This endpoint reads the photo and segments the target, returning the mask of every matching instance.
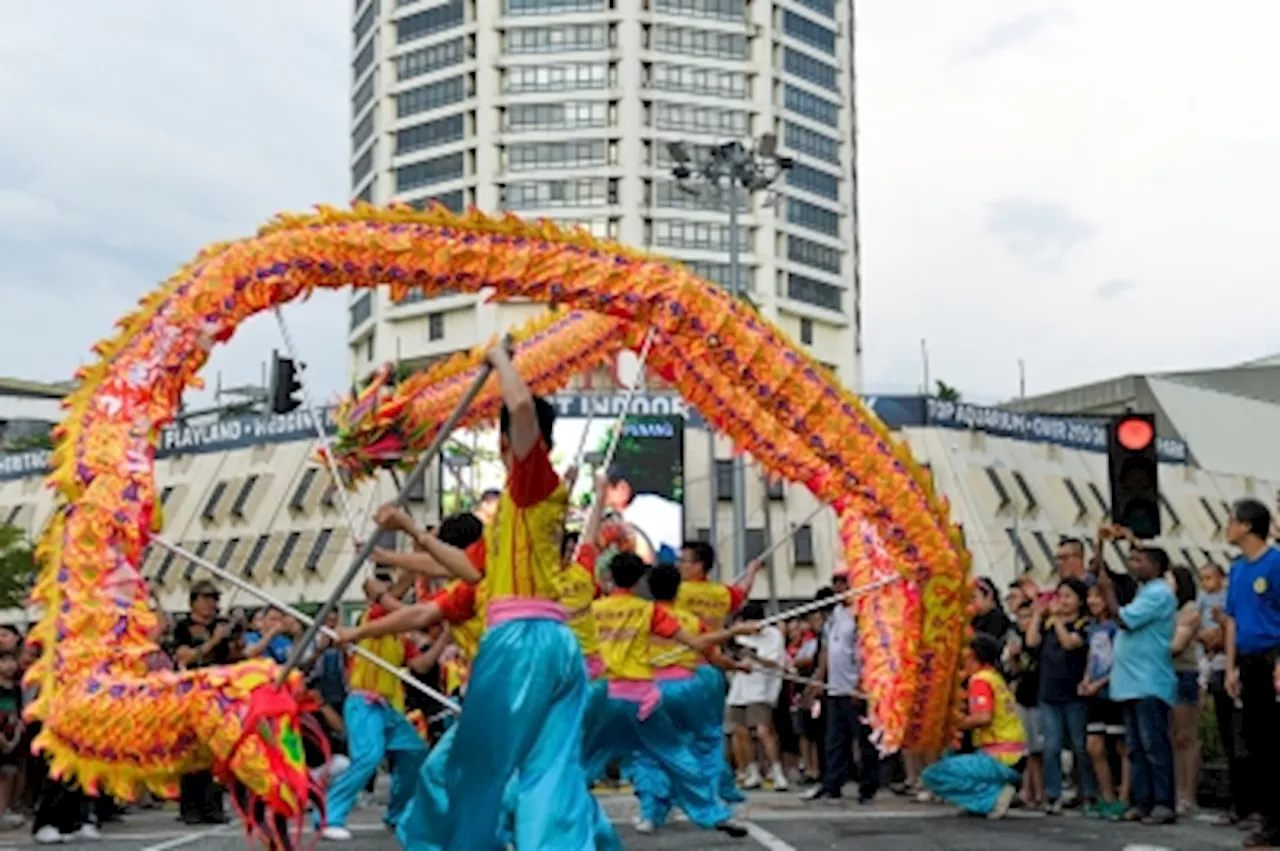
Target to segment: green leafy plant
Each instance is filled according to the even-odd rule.
[[[7,525],[0,525],[0,609],[23,608],[37,572],[34,544],[28,540],[20,529]]]
[[[960,391],[955,387],[940,380],[935,382],[936,386],[935,397],[941,401],[956,402],[960,402],[962,397]]]
[[[24,452],[36,450],[53,450],[52,436],[48,433],[16,436],[0,442],[0,452]]]

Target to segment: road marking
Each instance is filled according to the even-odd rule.
[[[139,851],[166,851],[196,842],[196,841],[227,833],[230,828],[223,826],[177,837],[157,844],[144,847]],[[106,836],[110,839],[115,837]]]
[[[749,836],[768,851],[797,851],[796,848],[752,822],[748,821],[744,823]]]
[[[1124,847],[1123,851],[1171,851],[1173,850],[1163,846],[1143,845],[1128,845]]]

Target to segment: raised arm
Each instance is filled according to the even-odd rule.
[[[376,548],[371,557],[375,564],[398,569],[423,577],[437,579],[443,578],[448,579],[457,578],[428,553],[424,552],[402,552]]]
[[[510,356],[503,344],[499,343],[488,352],[488,359],[498,376],[503,402],[510,416],[509,439],[512,453],[518,459],[525,458],[541,438],[533,394],[515,368]]]
[[[404,532],[433,560],[451,576],[472,584],[479,582],[482,576],[465,551],[440,540],[417,525],[408,514],[393,504],[381,506],[375,516],[375,520],[381,528]]]
[[[1040,646],[1042,640],[1043,624],[1045,613],[1045,608],[1043,604],[1038,601],[1033,604],[1033,614],[1026,633],[1026,645],[1030,648],[1036,648]]]

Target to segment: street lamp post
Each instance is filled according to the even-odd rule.
[[[701,195],[706,188],[726,200],[728,216],[729,292],[736,298],[744,297],[739,240],[739,192],[745,196],[748,213],[753,193],[766,189],[792,166],[792,159],[778,154],[776,134],[766,133],[755,144],[733,141],[713,146],[704,162],[696,163],[682,142],[669,143],[668,150],[674,163],[672,174],[681,190],[692,195]],[[739,569],[746,564],[746,491],[743,458],[736,454],[732,461],[733,549],[735,561]],[[710,536],[713,543],[717,538],[718,489],[716,485],[715,438],[708,422],[709,452],[711,468]],[[771,603],[776,607],[776,578],[770,565],[769,578]]]

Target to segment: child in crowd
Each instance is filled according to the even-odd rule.
[[[1109,683],[1113,659],[1113,642],[1117,626],[1110,614],[1105,599],[1095,585],[1087,592],[1087,607],[1095,622],[1088,628],[1089,653],[1085,676],[1079,687],[1079,694],[1086,699],[1088,709],[1087,749],[1099,785],[1100,799],[1087,805],[1085,814],[1108,819],[1120,819],[1126,808],[1128,778],[1127,760],[1124,749],[1124,723],[1122,707],[1109,699]],[[1112,753],[1118,753],[1122,768],[1119,794],[1115,788]]]
[[[15,649],[5,649],[0,652],[0,828],[9,829],[20,826],[25,820],[14,810],[16,784],[22,753],[19,746],[25,740],[22,716],[22,695],[19,680],[19,659]]]
[[[1039,648],[1027,646],[1026,637],[1033,615],[1033,607],[1030,599],[1024,598],[1014,610],[1016,631],[1006,644],[1006,669],[1013,678],[1012,686],[1014,690],[1017,712],[1026,736],[1027,762],[1023,772],[1023,783],[1019,798],[1025,806],[1038,808],[1044,804],[1043,735],[1038,703],[1040,683]]]
[[[923,785],[930,793],[969,812],[997,819],[1005,815],[1013,801],[1021,778],[1019,770],[1025,763],[1026,735],[1018,716],[1015,698],[996,666],[1001,654],[1000,640],[980,632],[972,641],[966,666],[968,678],[968,707],[959,729],[970,733],[975,752],[947,755],[924,770],[922,776]]]

